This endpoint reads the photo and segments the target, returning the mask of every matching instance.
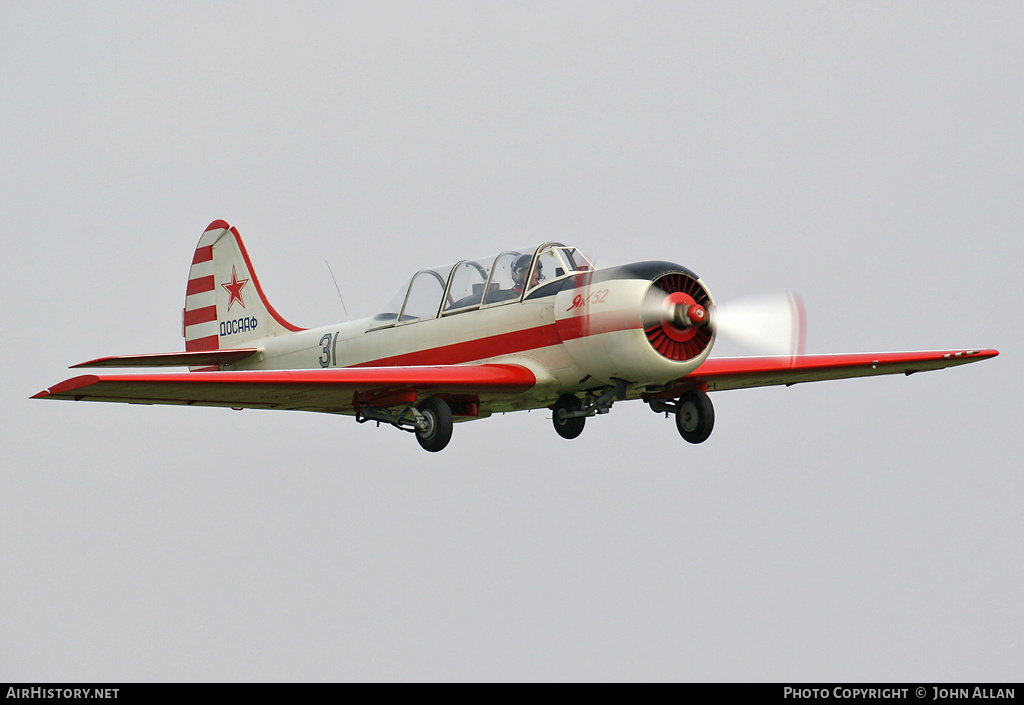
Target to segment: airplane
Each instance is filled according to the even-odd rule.
[[[711,435],[716,417],[708,392],[889,374],[909,374],[976,362],[999,355],[993,349],[803,355],[803,307],[792,295],[765,315],[767,334],[785,341],[768,356],[708,358],[719,331],[728,328],[727,305],[717,307],[703,280],[685,267],[666,261],[645,261],[597,270],[577,248],[552,241],[415,272],[383,309],[373,317],[306,330],[289,323],[269,304],[237,229],[219,219],[208,226],[197,244],[189,271],[183,315],[184,351],[113,356],[76,364],[73,368],[189,367],[189,371],[76,376],[38,393],[33,398],[217,407],[300,410],[354,416],[358,423],[387,424],[414,434],[423,449],[437,453],[449,444],[454,424],[519,410],[551,409],[554,429],[565,440],[579,437],[588,418],[610,412],[614,402],[640,399],[655,412],[674,416],[678,432],[687,443],[702,443]],[[740,314],[740,334],[759,326]]]

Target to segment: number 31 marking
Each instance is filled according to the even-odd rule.
[[[320,339],[319,343],[322,347],[323,354],[318,359],[319,363],[322,368],[326,368],[329,366],[337,366],[337,360],[336,351],[339,332],[334,332],[333,339],[331,334],[327,333]]]

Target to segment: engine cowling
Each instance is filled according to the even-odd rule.
[[[705,360],[714,342],[714,330],[707,324],[714,303],[705,286],[695,274],[676,264],[664,262],[644,262],[599,271],[560,292],[555,298],[554,313],[560,337],[569,353],[582,370],[599,382],[611,384],[614,378],[640,384],[662,384],[688,374]]]

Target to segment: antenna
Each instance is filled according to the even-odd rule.
[[[350,318],[338,285],[337,281],[329,264],[325,258],[325,263],[334,282],[338,294],[341,301],[346,318],[347,323],[350,319]]]

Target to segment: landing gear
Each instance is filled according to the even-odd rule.
[[[437,452],[443,450],[451,439],[453,428],[453,419],[451,409],[445,401],[437,397],[428,397],[420,405],[416,411],[415,433],[420,446],[430,452]]]
[[[572,394],[562,394],[551,408],[553,412],[552,420],[555,430],[564,439],[574,439],[582,433],[587,417],[602,414],[608,414],[616,399],[626,399],[627,381],[613,378],[614,384],[601,389],[586,392],[583,400]]]
[[[586,415],[575,415],[583,410],[583,404],[579,398],[570,394],[564,394],[558,399],[553,407],[553,415],[552,419],[554,427],[559,436],[566,439],[573,439],[578,437],[585,427]]]
[[[675,417],[677,429],[682,438],[688,442],[695,444],[703,442],[711,435],[714,424],[714,409],[710,399],[706,393],[696,390],[692,390],[683,394],[678,401],[675,408]]]
[[[711,435],[714,424],[714,410],[711,400],[705,392],[695,389],[683,393],[676,401],[655,398],[649,399],[647,403],[653,411],[657,413],[674,414],[678,432],[686,442],[697,444],[704,441]]]
[[[416,396],[415,392],[399,397],[384,397],[384,403],[394,402],[385,406],[360,405],[356,410],[356,422],[361,423],[372,421],[389,424],[402,430],[414,433],[421,447],[430,452],[437,452],[443,450],[451,439],[453,427],[453,415],[450,407],[444,399],[437,397],[428,397],[414,407]]]

